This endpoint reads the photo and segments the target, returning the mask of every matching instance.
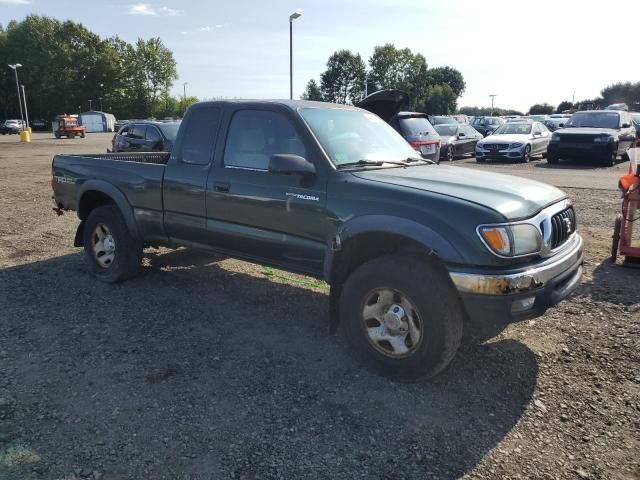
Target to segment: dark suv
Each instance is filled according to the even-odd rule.
[[[127,124],[121,128],[112,139],[112,152],[128,152],[163,151],[170,152],[173,146],[181,122],[163,122],[141,121],[135,121]]]
[[[426,113],[399,111],[409,104],[408,94],[399,90],[389,89],[374,92],[361,101],[357,106],[376,114],[393,127],[414,149],[420,153],[423,158],[439,163],[440,159],[441,138],[428,119]]]
[[[632,117],[627,111],[596,110],[592,111],[582,111],[574,113],[565,124],[565,128],[559,129],[552,134],[551,141],[548,147],[547,162],[556,164],[560,158],[590,159],[596,160],[605,165],[610,166],[615,164],[619,155],[624,154],[636,140],[636,130],[633,125]]]
[[[478,117],[474,117],[474,118],[471,124],[474,129],[481,133],[485,137],[489,135],[494,131],[500,126],[507,122],[503,119],[498,117],[486,116],[482,116]]]

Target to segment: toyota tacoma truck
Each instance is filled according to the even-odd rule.
[[[576,230],[576,215],[568,197],[557,188],[525,179],[434,163],[421,157],[393,128],[373,113],[355,107],[303,101],[224,101],[198,103],[190,108],[181,124],[172,153],[55,155],[52,166],[52,184],[56,211],[75,210],[80,221],[73,245],[83,247],[92,273],[104,282],[117,282],[137,275],[145,246],[189,247],[216,251],[225,255],[322,279],[330,285],[330,332],[343,329],[353,350],[368,364],[397,379],[409,381],[431,377],[444,369],[455,356],[465,329],[481,324],[502,323],[538,316],[573,292],[582,277],[583,242]]]

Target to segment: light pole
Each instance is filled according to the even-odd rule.
[[[24,85],[21,85],[22,92],[22,96],[24,103],[24,108],[25,118],[26,124],[25,129],[29,130],[29,121],[27,105],[25,90],[25,89]]]
[[[90,99],[88,100],[89,104],[89,111],[92,111],[92,99]]]
[[[104,84],[102,83],[99,84],[101,89],[99,100],[100,102],[100,111],[103,111],[103,107],[102,100],[103,90]]]
[[[498,95],[496,94],[492,94],[488,95],[491,97],[491,116],[493,116],[494,112],[494,98]]]
[[[99,97],[100,107],[100,111],[102,112],[103,110],[102,97]]]
[[[24,119],[22,107],[22,103],[20,95],[20,91],[18,78],[18,74],[17,69],[22,67],[22,65],[18,63],[14,64],[9,64],[8,66],[12,69],[14,70],[16,83],[17,93],[21,119],[22,125],[24,129]]]
[[[293,80],[292,53],[292,25],[294,20],[298,18],[302,15],[302,10],[298,9],[291,14],[289,18],[290,28],[290,99],[294,98],[293,97]]]
[[[189,82],[184,82],[183,85],[183,101],[186,105],[186,86],[188,83]]]

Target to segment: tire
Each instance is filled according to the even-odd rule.
[[[616,262],[619,249],[620,237],[622,219],[622,215],[618,215],[615,220],[614,227],[614,231],[612,236],[611,257],[612,264]]]
[[[602,163],[604,167],[605,166],[609,167],[611,166],[615,166],[617,162],[617,146],[614,145],[611,151],[610,153],[609,151],[609,156],[604,158]]]
[[[454,159],[454,154],[453,147],[452,145],[448,145],[446,149],[445,154],[447,161],[452,162]]]
[[[545,159],[547,158],[547,153],[545,152],[546,153],[542,153],[541,156],[544,160]]]
[[[347,339],[354,353],[364,361],[366,365],[398,381],[415,381],[430,378],[444,370],[453,358],[461,342],[463,327],[463,306],[447,275],[435,266],[408,256],[385,256],[368,261],[353,271],[346,281],[341,293],[339,307],[341,322],[345,329]],[[372,316],[374,311],[380,320],[375,320]],[[394,323],[400,330],[392,330]]]
[[[559,160],[558,157],[551,155],[547,154],[546,159],[548,164],[557,164]]]
[[[55,132],[55,134],[54,134],[56,139],[60,139],[60,137],[61,137],[59,132]]]
[[[84,132],[80,134],[81,139],[82,138],[85,138],[85,133]]]
[[[85,253],[91,273],[98,279],[107,283],[115,283],[136,276],[139,272],[141,264],[143,247],[142,243],[133,238],[118,207],[114,205],[110,205],[95,208],[89,215],[85,223],[83,234],[83,241]],[[97,246],[100,241],[102,246]],[[100,235],[104,236],[100,240]],[[112,254],[112,258],[107,258]]]
[[[522,162],[525,163],[529,163],[531,159],[531,146],[526,144],[524,152],[522,159]]]

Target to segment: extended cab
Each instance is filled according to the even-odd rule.
[[[576,217],[568,197],[557,188],[525,179],[436,164],[421,157],[396,131],[374,114],[355,107],[303,101],[224,101],[198,103],[188,110],[171,153],[56,155],[52,164],[54,199],[57,211],[75,210],[80,220],[74,245],[83,246],[92,272],[103,281],[116,282],[138,274],[144,246],[184,246],[214,250],[227,255],[317,277],[330,283],[331,331],[336,329],[339,319],[354,350],[379,369],[398,378],[415,379],[436,375],[453,359],[465,328],[474,324],[502,323],[537,316],[573,292],[582,276],[583,241],[576,231]]]

